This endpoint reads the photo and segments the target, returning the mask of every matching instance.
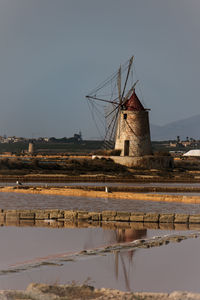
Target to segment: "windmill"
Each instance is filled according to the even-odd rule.
[[[135,88],[139,80],[133,80],[133,63],[134,57],[132,56],[124,65],[120,66],[119,70],[95,89],[90,94],[86,96],[90,108],[96,125],[99,131],[98,124],[105,126],[104,143],[107,146],[113,147],[116,149],[121,150],[121,156],[141,156],[151,154],[151,146],[148,113],[148,109],[144,108],[144,107],[138,98],[135,92]],[[103,106],[104,114],[102,111],[102,104]]]

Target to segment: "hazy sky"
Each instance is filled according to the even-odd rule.
[[[200,113],[200,0],[0,0],[0,134],[35,137],[42,136],[70,137],[81,128],[84,138],[98,137],[84,96],[118,68],[120,63],[125,62],[131,55],[135,55],[135,66],[140,81],[142,92],[146,105],[151,108],[150,118],[152,123],[160,125]]]

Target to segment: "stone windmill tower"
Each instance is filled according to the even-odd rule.
[[[148,113],[148,109],[145,109],[138,98],[135,92],[134,88],[130,97],[128,97],[126,101],[123,101],[123,105],[121,107],[119,114],[117,127],[116,134],[115,149],[121,150],[121,156],[131,156],[136,157],[141,156],[148,155],[152,154],[150,134],[149,120]]]
[[[107,125],[104,139],[105,145],[113,147],[117,150],[121,150],[121,156],[139,157],[152,154],[149,123],[148,110],[142,105],[135,92],[135,87],[138,81],[138,79],[134,84],[130,77],[131,77],[134,56],[115,73],[89,94],[86,98],[90,100],[91,106],[95,108],[95,102],[100,103],[107,107],[105,116]],[[116,87],[116,92],[113,89],[109,99],[104,98],[104,95],[108,95],[105,91],[107,85]],[[95,110],[98,111],[99,107]],[[104,89],[104,92],[100,91]]]

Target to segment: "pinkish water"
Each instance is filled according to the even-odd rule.
[[[169,292],[175,290],[185,290],[195,292],[200,292],[199,278],[200,274],[200,262],[199,257],[200,239],[190,239],[177,243],[149,249],[140,249],[132,251],[123,251],[96,256],[86,257],[72,261],[65,262],[60,265],[50,265],[36,268],[32,268],[19,272],[2,274],[2,270],[7,270],[17,264],[22,265],[28,261],[37,262],[39,258],[88,249],[109,245],[118,241],[123,242],[119,230],[107,230],[100,228],[61,228],[11,227],[0,227],[0,234],[1,245],[0,258],[0,289],[24,289],[31,282],[56,283],[65,284],[74,281],[82,283],[88,278],[90,283],[97,287],[116,288],[122,290]],[[178,203],[165,203],[133,200],[105,199],[26,194],[0,193],[0,208],[7,209],[26,209],[47,208],[74,209],[93,211],[109,210],[132,211],[155,212],[200,213],[200,205],[189,205]],[[137,230],[129,229],[126,233],[126,240],[131,240],[170,233],[168,231],[154,230]]]
[[[77,210],[96,211],[109,210],[124,211],[147,212],[152,212],[167,213],[173,212],[177,213],[200,214],[200,204],[190,204],[159,202],[136,200],[119,199],[103,198],[95,198],[73,197],[62,196],[52,195],[22,194],[16,193],[0,193],[0,208],[3,209],[56,209]]]
[[[199,278],[200,274],[200,264],[199,255],[200,239],[190,239],[177,243],[169,244],[164,246],[147,249],[141,249],[129,251],[122,251],[101,255],[79,258],[74,261],[63,262],[61,266],[55,265],[51,265],[34,268],[19,272],[0,275],[0,289],[24,289],[31,282],[39,282],[51,284],[57,283],[62,284],[70,283],[75,280],[78,283],[82,283],[89,278],[89,283],[97,287],[115,288],[128,291],[144,291],[169,292],[175,290],[185,290],[195,292],[200,292]],[[102,228],[78,229],[71,229],[67,228],[61,229],[37,228],[25,227],[26,228],[14,227],[2,227],[0,230],[1,250],[0,257],[0,271],[5,270],[19,262],[19,266],[30,260],[37,262],[40,258],[65,252],[66,253],[108,245],[121,241],[119,231],[113,230],[103,230]],[[125,231],[126,240],[130,241],[140,238],[147,238],[152,236],[169,234],[173,232],[157,230],[133,230]],[[181,234],[184,232],[176,232]]]

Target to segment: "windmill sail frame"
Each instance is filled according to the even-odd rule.
[[[139,80],[133,80],[133,73],[134,69],[133,66],[134,56],[133,56],[122,65],[120,65],[119,69],[94,89],[86,96],[87,101],[88,99],[88,104],[92,110],[97,112],[99,107],[101,106],[101,110],[104,114],[104,119],[103,123],[98,121],[100,117],[95,114],[94,118],[97,126],[102,128],[98,128],[98,132],[105,131],[99,136],[104,140],[106,148],[113,148],[116,140],[116,133],[119,120],[120,111],[124,109],[124,106],[132,92],[134,91],[135,87]],[[102,123],[100,126],[96,123]],[[106,92],[110,89],[110,93]]]

